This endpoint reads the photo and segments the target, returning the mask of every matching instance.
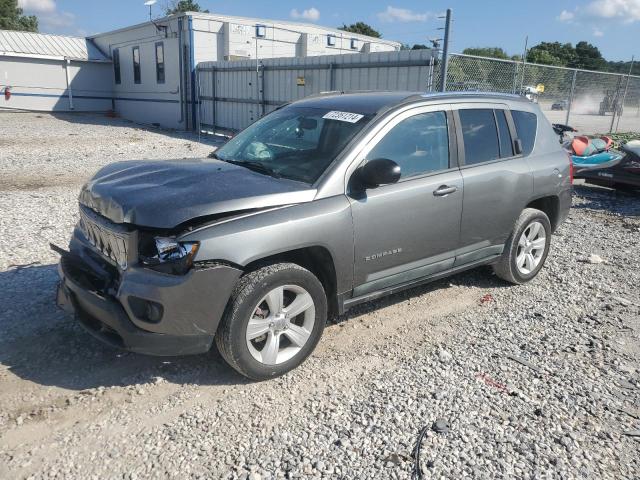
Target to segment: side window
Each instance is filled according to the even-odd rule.
[[[164,44],[161,42],[155,44],[156,58],[156,75],[158,84],[165,84],[165,71],[164,48]]]
[[[134,84],[141,84],[141,72],[140,55],[140,51],[139,47],[133,47],[132,51],[133,57],[133,62]]]
[[[522,143],[523,149],[523,154],[526,156],[532,152],[535,142],[537,131],[537,117],[534,113],[512,110],[512,115],[516,129],[517,134]]]
[[[370,152],[366,158],[370,160],[384,158],[395,161],[401,167],[401,178],[405,178],[442,170],[449,169],[449,143],[446,112],[441,111],[419,114],[415,115],[400,122],[388,132]]]
[[[120,57],[120,53],[118,48],[114,49],[112,53],[113,61],[114,72],[115,82],[117,84],[121,84],[121,80]]]
[[[504,110],[495,110],[495,114],[498,127],[499,138],[500,146],[500,154],[501,158],[506,158],[514,156],[513,145],[511,135],[506,118]]]
[[[459,110],[465,153],[465,165],[471,165],[498,159],[500,155],[499,141],[493,109],[463,109]]]

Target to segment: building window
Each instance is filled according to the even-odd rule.
[[[121,84],[121,77],[120,60],[119,49],[115,48],[112,53],[113,61],[114,72],[115,82],[117,84]]]
[[[350,48],[354,50],[358,49],[358,40],[354,38],[353,37],[350,41]]]
[[[261,38],[267,37],[266,36],[266,26],[264,25],[256,25],[256,37]]]
[[[155,44],[156,60],[156,75],[158,84],[165,84],[165,71],[164,48],[164,44],[161,42]]]
[[[141,73],[140,54],[140,50],[138,46],[132,48],[133,59],[133,63],[134,83],[137,84],[141,84]]]
[[[328,35],[327,38],[327,45],[330,46],[335,46],[336,44],[336,36],[334,35]]]

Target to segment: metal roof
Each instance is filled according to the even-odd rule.
[[[110,61],[97,47],[91,40],[79,37],[75,37],[14,31],[0,30],[0,56],[7,56],[52,59],[67,59],[91,62],[106,62]]]

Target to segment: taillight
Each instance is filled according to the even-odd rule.
[[[573,156],[569,153],[567,153],[569,161],[569,176],[570,184],[573,184],[574,180],[574,167],[572,157]]]

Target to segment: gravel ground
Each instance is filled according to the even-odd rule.
[[[80,184],[107,163],[122,160],[149,159],[175,159],[206,156],[212,150],[211,145],[196,142],[194,136],[188,133],[145,128],[125,120],[90,114],[64,114],[10,113],[0,111],[0,161],[3,169],[0,178],[0,190],[37,188],[61,185],[67,186]]]
[[[410,478],[413,466],[412,451],[421,427],[427,426],[420,459],[426,478],[583,478],[604,479],[639,478],[640,461],[640,196],[583,186],[577,187],[570,219],[555,234],[546,267],[531,285],[509,287],[483,268],[361,306],[330,324],[315,354],[301,367],[280,379],[251,384],[226,367],[217,353],[181,358],[155,358],[120,352],[97,343],[68,317],[54,308],[55,256],[48,251],[47,242],[65,243],[75,222],[77,190],[83,178],[119,152],[118,158],[168,158],[207,154],[212,148],[166,132],[145,130],[119,121],[90,117],[54,118],[46,115],[0,114],[1,127],[29,133],[19,146],[2,147],[0,291],[0,478],[119,479],[166,478],[404,478]],[[78,138],[58,143],[53,132],[80,133]],[[63,181],[49,175],[64,171]]]

